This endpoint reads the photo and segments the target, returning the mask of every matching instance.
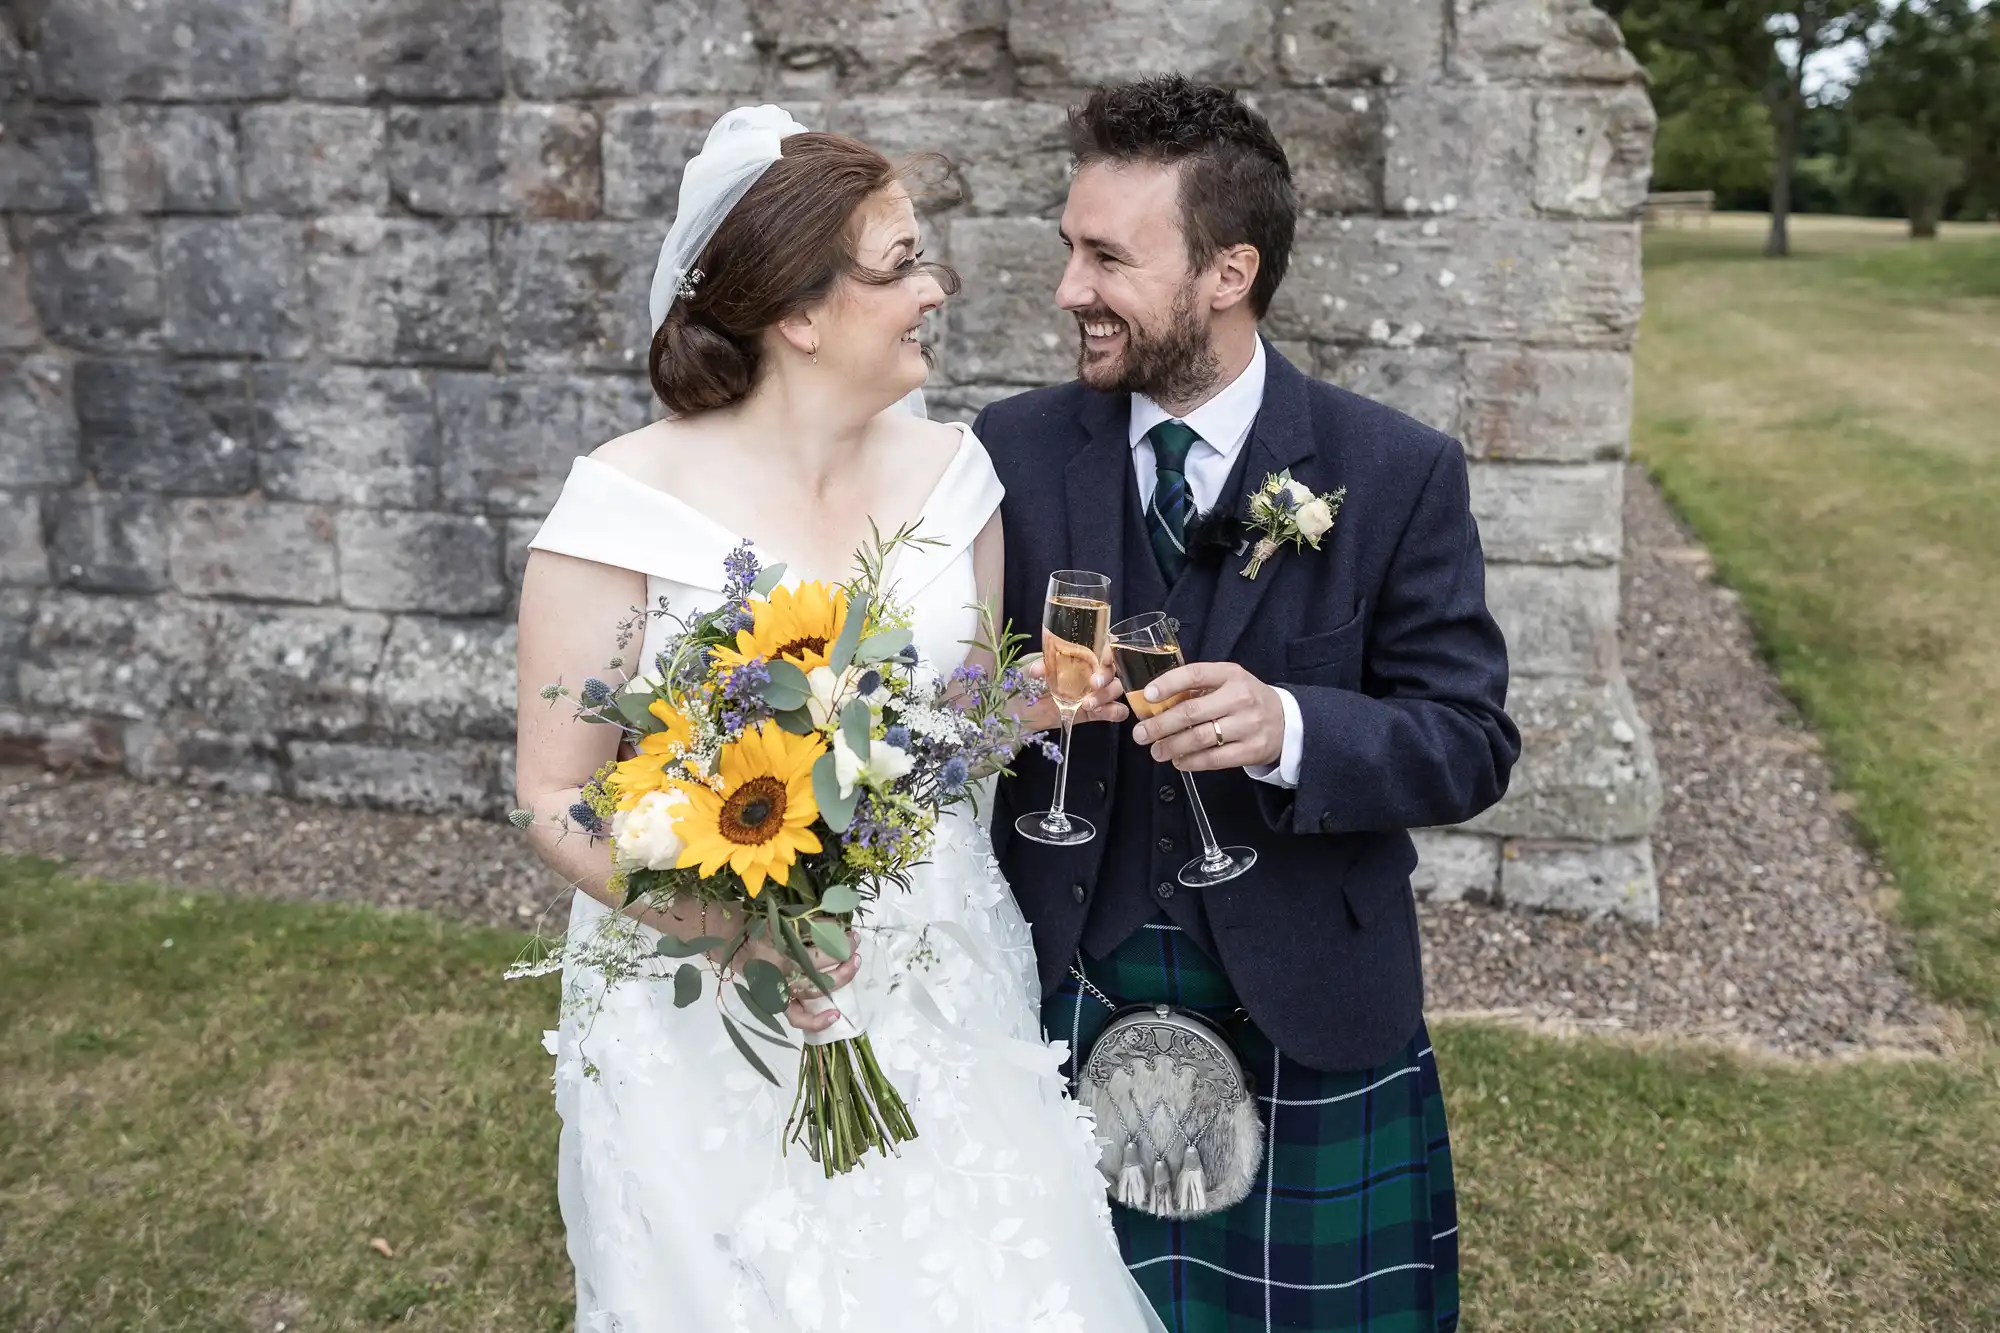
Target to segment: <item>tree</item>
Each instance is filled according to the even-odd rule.
[[[1881,119],[1862,122],[1853,133],[1852,152],[1855,168],[1862,178],[1886,188],[1901,201],[1910,224],[1911,237],[1918,239],[1935,239],[1948,194],[1964,182],[1964,161],[1944,151],[1930,134],[1905,121]]]
[[[1971,183],[1974,210],[2000,203],[2000,22],[1991,7],[1968,0],[1926,0],[1921,4],[1905,3],[1886,15],[1871,37],[1868,60],[1848,99],[1847,110],[1854,133],[1855,164],[1862,178],[1903,200],[1915,236],[1933,235],[1947,195],[1962,183]]]
[[[1881,0],[1604,0],[1604,7],[1619,19],[1633,53],[1650,71],[1662,70],[1673,80],[1672,101],[1746,94],[1759,98],[1768,112],[1772,128],[1771,225],[1765,254],[1787,256],[1793,181],[1806,114],[1830,90],[1806,91],[1806,72],[1818,54],[1841,46],[1867,31],[1880,12]],[[1656,73],[1655,90],[1667,91]],[[1663,119],[1674,110],[1662,105]]]

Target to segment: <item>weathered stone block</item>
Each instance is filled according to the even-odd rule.
[[[510,85],[516,96],[553,100],[625,95],[753,93],[759,89],[763,67],[749,10],[743,0],[503,0],[506,68]]]
[[[1387,97],[1388,124],[1392,133],[1386,155],[1384,201],[1392,212],[1483,218],[1532,216],[1534,197],[1535,125],[1533,95],[1528,90],[1431,84],[1394,89]]]
[[[1320,358],[1320,374],[1328,381],[1402,412],[1435,429],[1456,437],[1459,427],[1459,406],[1463,385],[1463,356],[1456,348],[1438,348],[1326,347]]]
[[[1388,84],[1429,80],[1440,72],[1444,55],[1446,0],[1288,0],[1278,6],[1279,65],[1285,80],[1295,84],[1378,82]]]
[[[1494,835],[1602,841],[1643,837],[1656,820],[1661,800],[1660,776],[1647,730],[1623,677],[1597,682],[1555,678],[1525,678],[1512,682],[1507,707],[1523,736],[1522,758],[1513,773],[1507,798],[1463,827]]]
[[[602,142],[603,212],[612,219],[647,219],[664,229],[677,210],[678,192],[684,168],[699,152],[714,121],[729,107],[725,98],[655,100],[614,105],[604,110]],[[817,124],[792,107],[804,124]]]
[[[1024,391],[1020,385],[941,385],[925,387],[925,393],[929,418],[937,421],[972,423],[987,405],[1016,395]]]
[[[130,724],[125,731],[123,747],[125,771],[144,782],[169,783],[246,795],[271,795],[283,792],[284,776],[275,748],[234,734],[207,729],[194,719],[178,718],[167,726],[152,721]]]
[[[303,223],[262,217],[221,220],[170,220],[163,227],[160,243],[164,293],[163,337],[169,349],[188,354],[291,359],[304,355],[308,346],[303,274],[305,249]]]
[[[1383,104],[1380,95],[1366,90],[1319,92],[1284,91],[1256,95],[1250,100],[1266,117],[1291,162],[1301,210],[1311,215],[1379,211],[1385,145]]]
[[[1432,218],[1426,222],[1302,219],[1292,261],[1294,275],[1278,292],[1266,324],[1276,336],[1407,346],[1434,339],[1523,340],[1561,344],[1629,344],[1642,306],[1636,226],[1506,221],[1476,223]]]
[[[195,646],[183,617],[154,597],[122,597],[53,590],[41,596],[19,660],[19,698],[31,711],[42,710],[53,716],[88,713],[139,721],[171,707],[183,663]]]
[[[28,60],[10,23],[0,23],[0,102],[10,102],[18,98],[27,96],[30,90]]]
[[[499,747],[493,745],[391,746],[350,743],[293,741],[287,745],[291,791],[297,798],[350,806],[374,806],[439,813],[490,814],[500,793],[501,759]]]
[[[331,101],[364,101],[392,98],[432,100],[498,99],[503,93],[500,0],[292,0],[292,19],[299,60],[298,91],[302,96]]]
[[[0,108],[0,210],[28,212],[93,212],[97,201],[94,152],[89,114],[80,110],[23,104]]]
[[[239,493],[254,484],[255,462],[251,447],[253,412],[247,380],[240,366],[215,363],[173,363],[89,360],[76,367],[76,403],[86,461],[101,487],[116,491],[144,491],[183,495]]]
[[[488,224],[480,221],[441,222],[348,216],[313,222],[306,238],[309,290],[322,351],[335,359],[375,363],[404,361],[481,366],[489,361],[500,336]]]
[[[1501,839],[1441,830],[1415,830],[1412,834],[1420,859],[1410,881],[1416,898],[1433,902],[1490,902],[1499,894]]]
[[[972,214],[1057,214],[1066,198],[1069,178],[1067,120],[1061,105],[1002,99],[960,100],[865,97],[830,105],[824,128],[851,134],[877,147],[894,160],[921,153],[947,152],[952,168],[951,178],[932,187],[920,179],[911,183],[919,208],[949,206],[956,201]]]
[[[127,0],[67,0],[40,8],[39,78],[44,95],[63,100],[108,103],[123,101],[197,101],[280,97],[288,93],[293,67],[286,0],[157,0],[143,5]]]
[[[334,519],[327,511],[315,506],[255,500],[205,499],[181,502],[171,527],[169,560],[172,582],[177,589],[188,594],[286,602],[319,603],[334,601],[339,591]]]
[[[156,347],[163,300],[153,225],[134,219],[95,220],[68,218],[34,220],[26,230],[33,293],[45,331],[55,340],[86,351],[122,351]]]
[[[67,361],[56,356],[32,355],[0,355],[0,485],[19,487],[47,487],[72,485],[82,477],[77,419],[72,406],[71,370]]]
[[[437,499],[439,431],[433,392],[427,374],[414,370],[284,366],[258,367],[254,373],[260,456],[258,471],[265,495],[275,499],[360,505],[427,506]]]
[[[12,706],[21,701],[20,675],[28,656],[31,630],[36,620],[42,594],[32,589],[0,587],[0,752],[13,749],[6,743],[22,737],[38,734],[41,729],[39,722],[14,710]]]
[[[1598,916],[1614,916],[1646,925],[1658,924],[1659,914],[1657,882],[1649,842],[1642,840],[1607,845],[1508,843],[1503,853],[1500,880],[1500,899],[1506,905]]]
[[[1610,565],[1617,562],[1621,550],[1623,469],[1618,463],[1596,463],[1567,466],[1476,461],[1470,469],[1472,505],[1488,560],[1512,562]]]
[[[1252,85],[1263,81],[1271,71],[1274,45],[1274,17],[1269,6],[1215,4],[1205,0],[1013,0],[1008,17],[1008,40],[1022,85],[1073,87],[1178,71],[1194,79],[1233,85]]]
[[[415,611],[446,615],[478,615],[498,612],[506,602],[502,578],[502,539],[500,530],[484,517],[392,511],[349,511],[338,516],[341,601],[348,606],[383,611]]]
[[[239,205],[237,135],[228,111],[206,107],[125,105],[98,108],[91,113],[102,209],[116,213],[225,213],[235,211]]]
[[[78,491],[56,497],[52,503],[53,527],[50,552],[57,579],[66,586],[101,592],[148,593],[167,587],[169,502],[153,496]]]
[[[178,602],[193,625],[197,649],[185,657],[181,702],[202,717],[229,719],[231,731],[269,745],[278,736],[347,737],[361,732],[370,721],[371,682],[391,627],[389,616],[332,608],[280,607]]]
[[[1481,346],[1468,351],[1464,416],[1467,444],[1474,456],[1554,462],[1622,459],[1628,448],[1633,394],[1633,363],[1628,351],[1579,351]]]
[[[249,107],[241,113],[242,183],[245,208],[253,211],[298,214],[377,212],[387,204],[386,113],[378,108],[290,103]]]
[[[963,292],[946,307],[947,337],[946,366],[954,380],[1030,384],[1056,382],[1074,377],[1078,334],[1074,317],[1056,308],[1053,298],[1066,258],[1053,220],[1010,218],[955,219],[951,229],[950,259],[966,280]]]
[[[1618,586],[1616,569],[1506,564],[1491,564],[1487,569],[1488,606],[1506,637],[1511,671],[1518,677],[1561,676],[1607,677],[1616,670]]]
[[[36,346],[41,342],[40,326],[29,287],[29,264],[25,256],[16,252],[6,228],[0,225],[0,351],[20,349]]]
[[[40,498],[32,493],[0,492],[0,586],[42,586],[50,581],[49,559],[44,539]]]
[[[1621,82],[1640,78],[1639,65],[1626,50],[1616,21],[1585,0],[1453,0],[1453,37],[1449,64],[1452,75],[1476,81],[1515,79],[1568,79]]]
[[[1642,87],[1631,86],[1600,93],[1550,93],[1542,95],[1536,106],[1534,201],[1546,213],[1581,217],[1618,218],[1635,216],[1644,202],[1652,172],[1653,148],[1657,120],[1649,97]]]
[[[1008,6],[1000,0],[855,0],[831,6],[815,0],[750,0],[750,13],[759,43],[772,53],[775,79],[784,91],[878,91],[891,88],[942,87],[959,90],[1000,92],[1007,89]]]
[[[648,325],[648,297],[663,233],[659,223],[572,223],[520,222],[500,224],[496,242],[500,316],[508,361],[529,370],[573,369],[643,370],[652,332]]]
[[[396,620],[373,685],[376,725],[395,736],[421,740],[470,738],[512,740],[516,697],[515,626],[486,620],[455,621],[407,615]]]
[[[595,376],[441,374],[436,382],[442,445],[442,495],[446,506],[491,514],[544,515],[553,504],[574,459],[608,440],[643,426],[653,418],[651,391],[645,380],[634,376]]]
[[[390,113],[388,128],[388,168],[392,195],[413,212],[446,215],[508,214],[552,218],[586,218],[596,215],[601,191],[598,118],[587,110],[557,105],[514,105],[510,106],[431,106],[398,108]]]

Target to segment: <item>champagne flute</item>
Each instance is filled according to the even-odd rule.
[[[1183,665],[1183,653],[1177,638],[1177,623],[1162,612],[1150,612],[1120,622],[1110,630],[1113,653],[1129,706],[1136,718],[1146,719],[1164,712],[1193,695],[1189,690],[1157,703],[1147,700],[1144,689],[1155,679]],[[1204,852],[1181,868],[1177,877],[1182,885],[1195,889],[1225,882],[1250,870],[1258,860],[1255,850],[1245,846],[1219,847],[1190,771],[1182,774],[1195,827]]]
[[[1076,714],[1091,692],[1091,678],[1102,668],[1107,644],[1110,580],[1099,573],[1069,570],[1056,572],[1049,577],[1043,629],[1043,658],[1047,688],[1057,706],[1061,723],[1061,747],[1053,804],[1047,811],[1019,816],[1014,827],[1021,836],[1043,844],[1063,846],[1088,842],[1097,835],[1092,823],[1064,811],[1071,750],[1071,734]]]

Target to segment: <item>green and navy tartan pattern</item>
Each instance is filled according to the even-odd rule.
[[[1148,539],[1167,584],[1171,588],[1187,565],[1185,534],[1195,506],[1185,473],[1187,455],[1202,436],[1181,421],[1169,420],[1159,423],[1146,433],[1154,448],[1156,482],[1145,516]]]
[[[1458,1241],[1451,1156],[1440,1084],[1428,1034],[1422,1026],[1399,1056],[1370,1070],[1332,1073],[1314,1070],[1283,1056],[1253,1024],[1237,1022],[1226,1027],[1255,1084],[1268,1145],[1258,1184],[1245,1201],[1224,1213],[1192,1221],[1169,1221],[1114,1205],[1114,1222],[1126,1262],[1171,1333],[1246,1333],[1279,1329],[1337,1333],[1446,1333],[1458,1327]],[[1239,1003],[1220,967],[1173,925],[1162,922],[1144,927],[1102,960],[1079,960],[1085,975],[1115,1003],[1173,1003],[1223,1020]],[[1043,1005],[1049,1037],[1068,1040],[1072,1053],[1089,1048],[1111,1012],[1070,978]]]

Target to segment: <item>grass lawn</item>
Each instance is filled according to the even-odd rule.
[[[555,998],[551,986],[498,980],[518,940],[413,917],[76,883],[40,863],[0,861],[0,1326],[9,1330],[336,1330],[390,1327],[494,1333],[568,1328],[568,1272],[553,1197],[554,1115],[539,1034]],[[1968,1330],[2000,1328],[2000,1221],[1992,1206],[2000,1165],[2000,1059],[1813,1067],[1751,1064],[1730,1056],[1558,1041],[1490,1028],[1450,1026],[1436,1034],[1458,1142],[1470,1330]]]
[[[1641,335],[1634,449],[1714,553],[1721,578],[1740,592],[1783,682],[1824,738],[1860,824],[1898,878],[1898,913],[1915,934],[1925,982],[1941,997],[2000,1016],[2000,231],[1951,227],[1937,244],[1908,244],[1896,224],[1801,218],[1795,259],[1774,263],[1757,257],[1763,219],[1723,216],[1712,227],[1654,231],[1647,236],[1647,309]]]

